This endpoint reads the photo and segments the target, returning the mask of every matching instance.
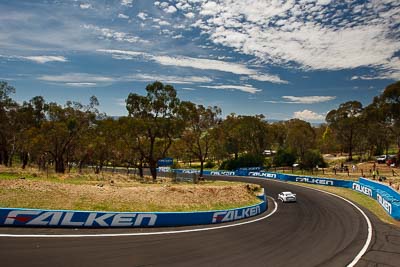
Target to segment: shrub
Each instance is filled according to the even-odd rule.
[[[261,155],[246,154],[241,156],[240,156],[236,159],[230,159],[223,162],[222,163],[220,167],[221,170],[235,170],[239,168],[252,167],[262,167],[264,163],[264,157]]]
[[[206,168],[211,169],[211,168],[215,167],[215,163],[214,163],[211,161],[207,161],[204,166],[204,168]]]
[[[294,153],[287,149],[279,149],[274,157],[273,162],[274,165],[278,167],[285,166],[291,166],[295,163],[297,158],[295,154],[296,153]]]
[[[311,169],[317,166],[317,165],[320,167],[326,167],[327,165],[324,160],[319,150],[309,150],[305,152],[304,158],[302,164],[304,168],[309,169]]]

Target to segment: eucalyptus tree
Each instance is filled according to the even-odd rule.
[[[68,155],[72,154],[72,150],[75,146],[74,145],[78,140],[94,122],[96,118],[97,111],[96,107],[98,104],[97,98],[91,97],[89,105],[85,106],[76,102],[67,102],[65,106],[61,106],[55,103],[48,104],[48,109],[46,113],[47,117],[46,121],[42,122],[41,126],[38,132],[37,142],[40,142],[42,152],[49,155],[54,163],[56,173],[65,173],[65,166],[68,161]]]
[[[217,126],[220,121],[218,117],[221,113],[221,109],[215,106],[213,107],[205,107],[201,105],[196,105],[190,102],[182,102],[181,109],[182,117],[186,123],[186,126],[181,138],[189,151],[200,163],[200,177],[204,176],[203,175],[204,163],[208,157],[212,142],[215,141],[211,132],[212,129]]]
[[[386,128],[390,130],[396,141],[398,149],[398,155],[400,158],[400,81],[389,85],[385,89],[381,95],[375,98],[372,105],[374,105],[378,108],[379,112],[379,120],[382,126],[383,124]]]
[[[15,120],[15,112],[18,106],[16,102],[9,95],[15,93],[15,88],[4,81],[0,81],[0,164],[9,165],[10,161],[10,152],[12,148],[13,133],[15,133],[15,127],[12,126]]]
[[[299,119],[292,119],[286,122],[287,126],[287,132],[286,145],[289,150],[295,152],[302,162],[305,158],[305,155],[308,150],[315,148],[316,144],[316,135],[310,123],[304,121]]]
[[[155,181],[157,177],[156,169],[158,160],[165,157],[175,137],[178,137],[183,128],[183,120],[179,120],[179,114],[180,101],[177,97],[177,93],[173,86],[164,84],[157,81],[146,86],[147,96],[142,96],[131,92],[126,100],[126,107],[130,117],[140,120],[139,130],[141,128],[141,134],[139,138],[140,144],[138,148],[149,165],[153,181]]]
[[[353,158],[354,143],[357,135],[362,134],[358,129],[360,126],[362,121],[360,116],[363,112],[363,108],[361,103],[357,101],[348,101],[348,102],[340,104],[339,108],[331,111],[327,114],[326,119],[329,127],[334,130],[339,143],[341,144],[342,148],[347,150],[349,154],[349,160],[351,161]]]

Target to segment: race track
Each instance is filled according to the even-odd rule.
[[[226,228],[195,232],[135,236],[52,238],[0,237],[0,252],[1,266],[165,266],[345,266],[353,261],[366,242],[368,234],[367,222],[361,213],[354,207],[343,200],[324,193],[290,184],[264,180],[255,180],[265,187],[267,195],[276,198],[279,192],[287,190],[295,192],[298,198],[298,203],[278,204],[277,211],[269,217],[252,223]],[[374,232],[367,252],[355,266],[399,266],[400,258],[400,233],[398,229],[382,223],[370,213],[366,212],[371,219]],[[139,233],[193,229],[199,227],[183,227],[185,228],[141,229],[50,229],[28,228],[0,228],[0,234],[30,234],[34,233],[45,234],[97,234]],[[223,177],[224,181],[230,179],[249,181],[248,178],[233,178]],[[270,198],[268,213],[275,208]]]

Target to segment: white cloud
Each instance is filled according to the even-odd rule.
[[[81,5],[80,3],[80,8],[83,9],[87,9],[91,8],[91,4],[86,3],[82,3]]]
[[[24,57],[18,57],[20,58],[36,62],[36,63],[40,63],[55,62],[66,62],[68,61],[65,57],[61,56],[26,56]]]
[[[109,49],[98,49],[95,51],[99,52],[106,53],[114,55],[123,55],[130,56],[130,59],[134,58],[132,57],[146,56],[147,54],[142,52],[132,51],[121,50]]]
[[[312,111],[305,109],[306,110],[294,112],[293,117],[294,118],[303,119],[301,120],[310,121],[320,121],[325,119],[325,116],[320,114],[318,114]]]
[[[83,25],[84,29],[92,30],[94,32],[100,34],[101,37],[105,39],[109,39],[118,41],[122,42],[135,43],[141,42],[142,43],[148,43],[148,41],[140,39],[140,38],[124,32],[120,32],[107,28],[101,28],[97,26],[93,25]]]
[[[115,54],[119,55],[138,56],[142,56],[154,61],[162,65],[169,66],[186,67],[204,70],[211,70],[227,72],[239,75],[245,75],[254,80],[264,81],[268,81],[274,83],[289,83],[281,79],[277,75],[261,74],[256,70],[248,68],[246,65],[242,64],[223,61],[217,60],[206,59],[187,57],[178,57],[164,56],[152,55],[145,53],[132,51],[116,50],[109,50],[101,49],[96,51],[107,53]]]
[[[111,82],[115,81],[115,79],[110,77],[105,76],[101,76],[85,73],[66,73],[68,74],[54,75],[43,75],[39,77],[38,76],[38,80],[42,80],[43,81],[60,83],[75,84],[88,84],[100,82]]]
[[[121,5],[125,6],[132,7],[133,0],[122,0],[121,3]]]
[[[94,87],[98,84],[91,82],[68,82],[66,83],[65,84],[65,85],[75,87]]]
[[[203,76],[171,76],[167,75],[149,74],[134,74],[136,75],[131,75],[124,78],[125,79],[129,80],[144,81],[156,81],[156,80],[160,81],[164,83],[177,84],[182,84],[203,83],[209,83],[213,81],[211,78]]]
[[[276,75],[262,74],[256,74],[248,76],[252,79],[260,81],[264,81],[281,84],[287,84],[290,82],[281,79],[280,77]]]
[[[143,12],[139,12],[137,16],[138,17],[142,20],[146,20],[148,16],[149,15]]]
[[[176,7],[175,7],[171,5],[172,6],[168,6],[168,7],[164,9],[164,12],[172,14],[176,12],[177,12],[177,11]]]
[[[129,19],[129,16],[128,16],[124,14],[120,13],[119,15],[118,13],[118,18],[125,19]]]
[[[399,29],[397,23],[400,18],[400,6],[397,1],[392,0],[382,1],[369,1],[363,7],[362,12],[354,12],[354,8],[359,5],[350,1],[344,6],[338,2],[326,0],[297,2],[292,0],[287,1],[235,0],[210,0],[206,2],[194,3],[190,1],[192,10],[198,10],[199,20],[191,26],[201,28],[203,34],[207,34],[213,43],[232,48],[241,53],[254,56],[265,62],[286,66],[299,66],[304,69],[321,70],[333,70],[350,69],[360,67],[374,67],[385,73],[395,72],[389,77],[398,77],[396,73],[400,72],[400,66],[394,66],[390,63],[395,55],[400,49],[400,43],[396,38]],[[339,14],[347,12],[345,16]]]
[[[252,86],[250,85],[245,85],[241,86],[237,85],[218,85],[216,86],[199,86],[201,87],[214,89],[223,90],[237,90],[249,93],[254,94],[258,92],[263,91]]]
[[[195,14],[193,12],[189,12],[189,13],[184,14],[185,17],[189,19],[191,19],[195,17]]]
[[[283,96],[281,97],[288,100],[291,101],[287,103],[306,104],[311,104],[327,102],[332,100],[336,99],[336,96],[305,96],[301,97],[295,96]]]

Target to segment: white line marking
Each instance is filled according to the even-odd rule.
[[[273,215],[278,209],[278,205],[274,198],[270,197],[272,199],[275,206],[274,210],[270,213],[262,217],[248,221],[232,224],[212,227],[192,229],[185,230],[167,231],[158,232],[136,233],[130,233],[108,234],[81,234],[83,235],[71,234],[62,235],[50,234],[46,235],[42,234],[16,235],[17,234],[0,234],[0,237],[25,238],[71,238],[94,237],[110,237],[133,236],[143,236],[156,235],[171,234],[175,234],[195,232],[207,231],[220,229],[234,227],[248,224],[263,220]]]
[[[348,267],[352,267],[356,265],[361,258],[366,252],[372,240],[372,230],[373,232],[372,224],[370,220],[366,214],[355,204],[349,200],[345,198],[330,192],[329,192],[314,188],[305,186],[304,185],[289,183],[292,185],[301,187],[317,191],[331,195],[341,199],[347,202],[353,206],[362,214],[366,221],[368,226],[368,233],[366,242],[363,247],[353,260],[346,266]],[[283,181],[261,178],[249,178],[252,179],[264,180],[275,182],[284,183],[288,183],[284,181]]]
[[[346,266],[348,267],[352,267],[356,265],[361,258],[366,252],[372,240],[372,233],[373,229],[372,228],[372,224],[370,220],[363,210],[362,210],[355,204],[349,200],[345,198],[330,192],[324,191],[319,189],[308,187],[302,185],[298,185],[296,186],[300,186],[304,188],[308,188],[314,190],[324,193],[332,195],[341,199],[347,202],[353,206],[362,214],[366,221],[368,226],[368,234],[366,242],[363,247],[353,260]]]

